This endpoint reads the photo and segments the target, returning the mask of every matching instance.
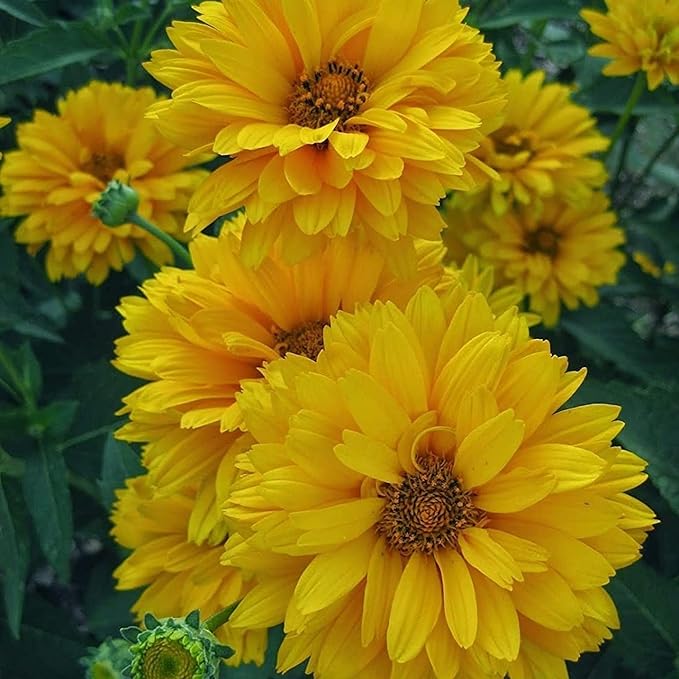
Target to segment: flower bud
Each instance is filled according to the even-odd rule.
[[[111,180],[96,202],[92,205],[92,214],[107,226],[114,227],[124,224],[130,221],[130,217],[136,212],[139,204],[139,198],[137,193],[131,186],[124,184],[117,180]]]
[[[97,647],[90,649],[89,655],[81,659],[80,663],[86,668],[85,679],[122,679],[124,669],[130,664],[132,657],[129,649],[129,645],[124,639],[107,639]]]

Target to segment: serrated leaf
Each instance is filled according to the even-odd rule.
[[[63,581],[69,581],[69,559],[72,545],[73,527],[70,493],[68,483],[68,474],[63,455],[54,449],[46,449],[44,445],[38,445],[25,456],[25,469],[23,479],[23,490],[27,506],[32,517],[40,546],[45,556]]]
[[[0,571],[3,575],[3,594],[5,610],[10,631],[13,637],[18,640],[24,600],[25,586],[29,556],[29,538],[25,526],[19,523],[20,513],[16,503],[9,503],[3,485],[1,473],[0,476]]]
[[[114,438],[113,434],[109,434],[104,445],[101,474],[98,484],[104,506],[110,508],[115,500],[115,490],[123,487],[126,479],[137,476],[143,472],[139,457],[135,451],[127,444]]]
[[[37,76],[72,64],[90,60],[94,57],[112,49],[105,37],[96,33],[85,23],[71,22],[67,24],[52,24],[43,28],[39,28],[20,38],[0,47],[0,85]]]
[[[3,10],[10,15],[34,26],[41,27],[47,23],[48,19],[42,11],[32,2],[28,0],[0,0],[0,10]]]

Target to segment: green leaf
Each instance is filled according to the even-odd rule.
[[[67,581],[69,577],[69,560],[72,544],[73,528],[70,493],[68,483],[68,474],[63,455],[54,449],[46,449],[42,443],[31,450],[25,458],[25,470],[23,478],[23,490],[27,505],[32,517],[41,548],[45,556],[63,581]]]
[[[613,645],[625,665],[636,670],[644,666],[648,676],[664,676],[670,672],[679,654],[679,618],[676,614],[676,605],[679,600],[679,585],[655,571],[644,562],[639,562],[633,566],[620,572],[612,581],[609,588],[620,610],[621,618],[621,630],[614,639]]]
[[[48,22],[48,18],[44,14],[34,3],[28,0],[0,0],[0,9],[17,18],[25,22],[38,27],[42,27]]]
[[[9,503],[3,486],[2,475],[0,475],[0,570],[3,575],[3,590],[5,610],[10,631],[13,637],[18,639],[24,601],[25,587],[29,556],[29,537],[25,526],[19,523],[21,513],[16,502]]]
[[[52,402],[46,406],[36,411],[31,418],[31,434],[38,436],[43,436],[52,440],[61,440],[71,427],[77,410],[80,404],[77,400],[59,400]]]
[[[593,309],[584,308],[564,314],[560,325],[577,338],[590,354],[602,361],[611,362],[622,372],[635,377],[646,383],[650,382],[667,387],[676,386],[679,382],[679,343],[676,352],[658,352],[635,333],[625,316],[624,310],[603,302]]]
[[[112,50],[105,37],[96,33],[86,23],[72,22],[64,25],[52,24],[46,27],[37,29],[18,39],[0,47],[0,85],[32,77],[58,69],[68,65],[90,60],[101,54]]]
[[[514,0],[510,2],[505,0],[504,7],[492,12],[486,17],[482,17],[479,21],[479,29],[496,29],[510,27],[522,22],[532,22],[547,19],[575,19],[578,15],[579,5],[568,0]]]
[[[34,406],[38,399],[42,388],[42,376],[40,364],[27,341],[18,348],[14,350],[0,343],[0,385],[16,399],[30,406]]]
[[[115,490],[123,487],[126,479],[140,475],[143,471],[138,455],[129,445],[116,439],[110,434],[107,438],[104,446],[102,463],[101,476],[98,484],[104,506],[110,509],[115,499]]]
[[[589,377],[568,405],[576,405],[581,403],[604,402],[622,405],[621,419],[627,424],[618,437],[625,447],[637,453],[649,462],[649,472],[654,483],[675,512],[679,515],[679,449],[676,444],[676,428],[679,421],[679,393],[651,387],[647,388],[636,387],[617,380],[603,382]]]

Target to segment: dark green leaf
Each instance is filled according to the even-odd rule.
[[[125,443],[117,440],[111,434],[107,437],[104,447],[102,464],[101,477],[98,482],[104,506],[111,507],[115,499],[115,490],[123,487],[126,479],[139,475],[143,472],[139,457],[131,447]]]
[[[30,421],[31,432],[35,435],[42,436],[51,440],[61,440],[70,429],[76,412],[79,406],[79,402],[74,400],[61,400],[54,401],[47,406],[41,408],[34,413]]]
[[[53,449],[47,449],[42,445],[38,445],[25,456],[25,472],[23,478],[23,490],[27,505],[32,517],[41,548],[46,558],[55,569],[63,581],[67,581],[69,576],[69,557],[71,552],[73,531],[71,504],[66,465],[62,454]]]
[[[42,27],[48,22],[48,18],[44,14],[34,3],[28,0],[0,0],[0,9],[17,18],[25,22],[38,27]]]
[[[72,22],[64,25],[54,24],[34,31],[0,48],[0,85],[36,76],[72,64],[88,60],[112,49],[104,37],[93,32],[91,28],[85,24]]]
[[[16,502],[9,503],[3,485],[2,475],[0,473],[0,571],[3,575],[3,590],[5,610],[10,631],[14,637],[18,638],[22,614],[29,553],[29,537],[27,533],[27,527],[20,523],[21,512]]]
[[[522,22],[532,22],[547,19],[575,19],[578,15],[579,5],[568,0],[511,0],[500,4],[500,9],[488,13],[488,16],[482,17],[479,22],[479,28],[486,29],[496,29],[510,27]]]
[[[676,428],[679,421],[679,395],[675,392],[670,392],[657,388],[643,388],[631,386],[620,381],[602,382],[589,377],[573,399],[574,403],[606,402],[622,405],[621,419],[627,424],[619,436],[620,441],[629,449],[635,452],[648,461],[651,477],[661,493],[675,511],[679,514],[679,449],[676,444]]]

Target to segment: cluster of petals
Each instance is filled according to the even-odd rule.
[[[607,175],[603,162],[590,156],[607,149],[609,142],[596,128],[596,120],[589,110],[571,101],[572,88],[559,83],[544,83],[545,73],[537,70],[524,77],[519,71],[510,70],[503,78],[508,90],[508,103],[502,126],[484,139],[475,155],[499,174],[499,179],[490,180],[479,201],[490,202],[496,214],[502,214],[514,204],[540,206],[542,199],[558,196],[573,204],[585,202],[590,199],[593,190],[601,188],[606,181]]]
[[[84,273],[92,284],[101,284],[112,270],[119,270],[134,258],[136,248],[157,265],[171,261],[171,253],[167,246],[135,225],[126,224],[113,228],[105,226],[91,214],[91,207],[112,178],[134,186],[140,198],[138,213],[168,233],[181,234],[183,218],[190,196],[207,173],[188,167],[196,161],[185,158],[183,151],[163,138],[145,117],[146,109],[158,99],[151,88],[135,89],[121,85],[94,81],[78,91],[71,91],[58,104],[56,114],[37,109],[32,121],[17,125],[18,149],[6,154],[0,173],[4,194],[0,208],[3,215],[24,217],[15,233],[16,240],[27,245],[32,255],[46,246],[46,271],[50,279],[72,278]]]
[[[239,531],[227,541],[223,563],[252,570],[258,580],[230,618],[235,629],[255,629],[284,622],[286,634],[277,659],[280,672],[308,660],[306,669],[320,679],[448,679],[458,677],[566,678],[565,660],[576,660],[583,651],[596,650],[618,625],[615,607],[603,588],[617,569],[634,562],[654,518],[650,509],[626,493],[644,481],[644,461],[611,443],[622,427],[617,406],[598,404],[562,409],[585,379],[585,371],[568,372],[566,359],[551,355],[548,342],[530,339],[525,321],[514,308],[495,317],[483,295],[454,285],[441,295],[423,285],[402,310],[390,302],[365,305],[352,314],[340,312],[332,320],[317,361],[292,354],[265,367],[264,379],[245,383],[238,399],[246,425],[256,443],[235,461],[243,475],[233,484],[224,511]],[[457,494],[440,493],[441,482]]]
[[[492,171],[472,155],[484,136],[500,125],[505,99],[497,62],[478,31],[462,23],[466,11],[450,0],[353,0],[340,3],[321,0],[228,0],[198,4],[198,22],[175,22],[168,32],[174,48],[155,51],[146,67],[155,78],[172,89],[172,97],[149,111],[163,134],[192,153],[212,152],[233,158],[213,172],[191,199],[186,229],[198,232],[221,215],[244,206],[249,219],[244,235],[244,257],[250,265],[257,264],[278,240],[288,261],[298,261],[329,237],[342,237],[357,227],[389,254],[391,267],[402,272],[412,268],[413,238],[437,240],[443,225],[435,207],[449,190],[469,190]]]
[[[575,310],[581,303],[594,307],[599,301],[598,287],[616,282],[618,273],[625,261],[625,254],[617,248],[625,241],[624,231],[616,226],[617,217],[610,209],[610,201],[603,192],[597,191],[585,202],[575,205],[559,197],[544,199],[537,211],[533,205],[515,205],[500,216],[488,205],[478,201],[454,200],[447,205],[445,215],[450,227],[444,234],[451,256],[458,261],[470,252],[478,255],[485,264],[493,267],[500,282],[518,287],[529,299],[530,309],[540,315],[546,325],[553,326],[558,322],[562,307]]]
[[[595,10],[582,10],[581,15],[588,23],[592,32],[604,41],[589,49],[589,53],[594,56],[606,58],[611,60],[603,69],[604,74],[610,76],[626,76],[641,71],[645,72],[649,89],[654,91],[666,78],[674,85],[679,85],[679,5],[673,0],[606,0],[607,11],[603,13]]]

